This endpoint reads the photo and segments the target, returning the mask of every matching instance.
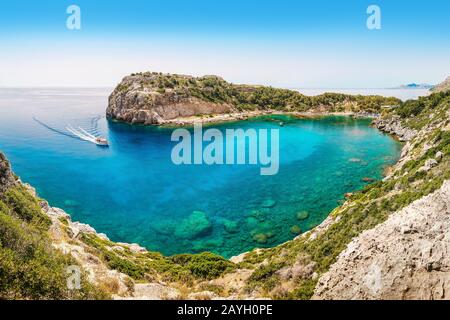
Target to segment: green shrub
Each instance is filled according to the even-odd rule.
[[[209,279],[216,278],[220,276],[224,273],[232,270],[236,267],[232,262],[212,253],[204,252],[206,253],[194,254],[186,254],[176,255],[169,258],[173,263],[178,264],[186,268],[196,277],[204,279]]]
[[[0,200],[0,299],[70,299],[107,298],[106,294],[88,283],[84,274],[82,281],[82,286],[80,290],[69,290],[67,286],[67,279],[66,268],[77,263],[69,256],[64,255],[51,246],[51,242],[40,220],[36,220],[36,213],[34,206],[29,203],[29,197],[22,193],[21,188],[7,192],[9,201],[14,206],[11,208]],[[34,221],[39,221],[38,226],[34,225]],[[17,208],[20,212],[14,212],[13,208]]]

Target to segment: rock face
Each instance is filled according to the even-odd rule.
[[[378,118],[373,121],[374,126],[378,128],[378,129],[382,131],[396,136],[399,140],[403,142],[412,140],[417,134],[415,130],[403,127],[400,120],[400,117],[396,116],[386,118]]]
[[[8,161],[5,156],[1,153],[0,154],[0,193],[3,193],[10,186],[15,183],[15,180],[11,170],[10,165]]]
[[[233,112],[234,108],[230,104],[209,102],[193,96],[187,87],[176,88],[171,82],[167,83],[167,77],[157,73],[144,73],[125,77],[109,97],[109,104],[106,113],[108,117],[114,119],[134,124],[143,124],[147,125],[156,124],[164,124],[169,122],[173,119],[203,115],[220,114]],[[208,77],[196,78],[188,76],[176,75],[173,81],[183,81],[185,82],[208,79]],[[208,76],[215,79],[217,77]]]
[[[432,90],[434,92],[442,92],[450,90],[450,77],[447,77],[446,80],[439,84],[435,86]]]
[[[374,228],[363,233],[352,241],[344,252],[340,254],[336,263],[321,277],[315,290],[314,299],[450,299],[450,232],[450,181],[446,181],[440,189],[429,195],[416,201],[388,218],[388,220]]]

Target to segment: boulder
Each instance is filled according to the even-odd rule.
[[[79,203],[77,201],[73,200],[65,200],[64,203],[65,206],[69,208],[71,208],[78,207],[79,205]]]
[[[309,213],[306,211],[301,211],[297,213],[296,216],[298,220],[305,220],[309,218]]]
[[[291,227],[290,231],[291,233],[296,235],[301,234],[301,228],[297,225],[295,225]]]
[[[276,206],[276,201],[272,199],[266,199],[261,205],[262,208],[272,208]]]
[[[237,233],[239,230],[239,225],[236,221],[224,220],[224,227],[225,231],[232,234],[233,233]]]
[[[259,244],[266,244],[268,239],[267,235],[263,233],[258,233],[254,235],[253,238],[254,241]]]
[[[201,211],[194,211],[191,215],[182,221],[175,229],[175,236],[182,238],[190,239],[194,239],[209,234],[212,230],[212,225],[208,218],[207,214]]]
[[[424,162],[426,163],[420,168],[419,167],[419,171],[423,171],[427,172],[437,165],[439,163],[434,159],[428,159]]]

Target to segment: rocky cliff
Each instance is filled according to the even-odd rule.
[[[5,156],[1,153],[0,154],[0,193],[2,193],[7,189],[13,184],[14,184],[15,180],[11,170],[10,165],[8,161]]]
[[[106,113],[108,117],[134,124],[163,124],[173,119],[203,115],[229,113],[235,110],[232,105],[222,102],[207,101],[196,96],[193,96],[189,88],[189,84],[194,85],[198,82],[203,83],[208,83],[208,81],[223,81],[215,77],[209,77],[197,78],[179,75],[172,77],[165,76],[154,73],[145,73],[125,77],[109,97],[109,104]]]
[[[328,272],[321,277],[315,291],[314,299],[422,299],[427,300],[450,299],[450,180],[446,180],[442,187],[433,193],[414,202],[403,209],[391,215],[388,220],[372,229],[364,232],[353,240],[339,256],[337,262],[333,264]]]
[[[450,77],[447,78],[441,83],[432,88],[431,92],[444,92],[450,90]]]

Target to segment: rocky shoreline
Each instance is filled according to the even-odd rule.
[[[401,120],[399,116],[391,116],[393,117],[386,118],[378,117],[373,121],[373,125],[378,129],[383,132],[385,132],[394,136],[401,142],[406,142],[410,141],[417,136],[418,132],[412,129],[406,128],[402,125]]]
[[[298,118],[316,118],[328,116],[352,116],[356,118],[375,118],[377,115],[369,114],[362,114],[351,112],[291,112],[272,110],[256,110],[252,111],[234,112],[229,113],[219,114],[199,115],[187,117],[179,117],[167,120],[160,120],[155,123],[151,123],[145,122],[140,124],[149,125],[156,125],[164,127],[178,127],[191,126],[198,123],[205,124],[218,124],[232,122],[243,121],[263,116],[277,115],[297,117]],[[130,122],[120,118],[112,120],[133,124],[139,124],[139,122]]]

